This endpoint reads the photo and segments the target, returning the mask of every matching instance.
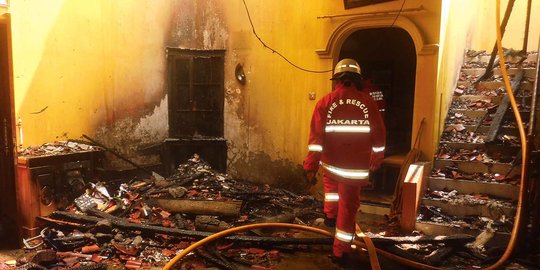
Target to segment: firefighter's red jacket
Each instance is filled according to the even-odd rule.
[[[317,104],[314,110],[311,123],[308,148],[309,152],[303,164],[306,171],[317,171],[320,165],[337,180],[353,182],[365,182],[369,177],[369,170],[379,166],[384,154],[385,140],[386,135],[383,121],[376,104],[370,96],[368,91],[358,91],[355,86],[346,86],[339,83],[333,91],[322,98]]]

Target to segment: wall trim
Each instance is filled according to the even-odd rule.
[[[315,51],[321,59],[335,59],[338,57],[340,49],[346,39],[354,32],[362,29],[379,28],[389,27],[396,18],[396,20],[393,27],[401,28],[408,32],[414,43],[417,54],[420,54],[425,45],[423,37],[416,25],[412,21],[407,18],[402,16],[398,17],[385,15],[386,16],[365,16],[349,19],[337,27],[330,36],[325,49],[319,49]]]
[[[425,44],[417,54],[420,55],[432,55],[438,53],[439,48],[439,44]]]

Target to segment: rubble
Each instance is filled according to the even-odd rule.
[[[500,208],[504,207],[509,208],[515,208],[515,204],[511,201],[506,201],[499,199],[494,199],[490,198],[488,194],[459,194],[458,191],[454,190],[449,191],[445,190],[438,190],[430,191],[428,190],[423,198],[439,201],[445,202],[453,205],[470,206],[486,205],[492,208]]]
[[[30,156],[34,157],[39,156],[46,156],[67,154],[74,153],[93,151],[99,151],[104,150],[97,146],[90,145],[85,143],[71,140],[67,141],[59,141],[50,143],[46,143],[39,146],[32,146],[28,147],[21,152],[19,156]]]
[[[322,204],[309,195],[298,195],[283,189],[237,181],[224,174],[216,173],[206,162],[195,156],[186,163],[181,164],[173,175],[167,178],[153,177],[146,179],[131,179],[122,183],[116,181],[92,183],[85,192],[63,211],[58,211],[39,219],[48,226],[43,232],[43,236],[33,239],[33,243],[42,241],[41,252],[47,252],[56,264],[72,267],[94,267],[99,270],[103,265],[118,264],[130,269],[135,269],[162,266],[180,251],[194,242],[215,232],[232,227],[256,222],[290,212],[290,221],[308,222],[322,216]],[[259,230],[257,235],[236,235],[227,237],[216,247],[207,247],[186,259],[182,268],[189,269],[197,265],[206,267],[211,265],[235,269],[239,261],[253,268],[269,269],[280,260],[279,249],[288,245],[303,246],[305,250],[307,245],[330,245],[332,238],[295,238],[293,232],[280,232],[268,231],[261,235]],[[52,262],[46,262],[42,266],[50,266]],[[257,243],[256,248],[249,244]]]
[[[435,158],[441,160],[453,160],[477,162],[490,163],[510,163],[516,158],[515,154],[498,151],[493,151],[489,154],[487,153],[485,148],[478,146],[472,149],[459,148],[455,148],[450,146],[446,143],[441,143]]]
[[[455,142],[466,143],[482,143],[484,142],[484,138],[485,136],[465,129],[461,131],[457,131],[457,130],[453,128],[451,130],[443,132],[441,139],[440,138],[441,143]]]
[[[476,118],[470,117],[462,113],[451,110],[447,118],[445,123],[448,125],[455,125],[459,124],[464,125],[472,125],[476,126],[481,120],[481,118]]]
[[[469,173],[464,172],[455,167],[450,166],[446,166],[443,168],[437,168],[433,169],[431,173],[431,177],[438,177],[457,180],[464,180],[480,182],[493,183],[504,183],[511,184],[515,185],[519,183],[519,175],[514,175],[510,176],[497,173],[483,173],[479,172]]]
[[[29,244],[43,243],[28,251],[37,250],[41,257],[33,261],[22,258],[17,261],[17,267],[31,269],[61,268],[78,269],[108,269],[112,268],[145,269],[162,266],[180,252],[195,242],[216,232],[236,226],[264,222],[287,222],[314,226],[323,216],[322,203],[307,195],[298,195],[283,189],[240,181],[216,172],[197,156],[180,165],[175,173],[168,178],[152,177],[141,179],[135,178],[122,181],[99,182],[88,185],[86,192],[78,197],[67,207],[39,220],[47,226],[39,237],[31,240]],[[187,256],[178,265],[179,269],[191,269],[211,267],[222,269],[275,269],[282,258],[282,253],[320,249],[321,245],[329,248],[333,242],[333,238],[308,236],[301,237],[296,231],[257,229],[244,234],[227,236],[214,244],[202,247]],[[445,236],[404,236],[395,228],[378,234],[366,232],[377,246],[389,251],[406,246],[419,248],[399,251],[415,256],[421,262],[437,265],[454,252],[454,246],[463,246],[474,239],[467,235]],[[436,252],[437,247],[446,251],[442,253]],[[229,211],[220,211],[228,207]],[[378,224],[383,227],[389,224]]]
[[[447,214],[438,207],[427,205],[421,205],[419,211],[417,218],[418,221],[428,222],[457,228],[475,230],[484,230],[489,227],[497,232],[506,233],[510,233],[513,225],[513,219],[505,216],[502,217],[498,220],[494,220],[486,217],[478,216],[473,216],[459,217]]]

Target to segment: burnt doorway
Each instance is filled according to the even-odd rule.
[[[16,224],[17,208],[15,198],[15,168],[14,121],[13,86],[11,72],[11,45],[10,22],[9,14],[0,15],[0,122],[1,129],[0,138],[0,189],[3,195],[0,198],[0,247],[5,247],[17,245],[17,229]]]
[[[400,28],[373,28],[359,30],[351,34],[344,42],[340,52],[340,58],[352,58],[358,61],[362,69],[362,73],[366,79],[372,80],[376,86],[382,90],[385,106],[384,118],[387,131],[387,142],[385,152],[385,158],[398,158],[404,155],[410,150],[411,146],[416,68],[416,52],[414,43],[410,35],[404,30]],[[387,204],[391,201],[400,167],[395,164],[389,164],[389,166],[384,166],[374,174],[372,180],[374,184],[366,193],[365,199],[372,197],[374,201]]]
[[[164,156],[167,172],[171,172],[178,164],[184,162],[197,152],[203,160],[208,162],[213,168],[224,173],[226,169],[226,141],[223,137],[224,133],[224,64],[225,50],[197,50],[174,48],[167,48],[168,76],[169,137],[165,142],[165,149]]]

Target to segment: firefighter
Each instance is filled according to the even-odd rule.
[[[335,226],[335,238],[333,246],[333,259],[339,263],[346,262],[352,251],[351,244],[355,235],[355,216],[360,203],[359,199],[361,188],[369,184],[369,172],[377,169],[380,165],[384,156],[385,139],[386,135],[383,121],[375,101],[370,97],[369,90],[363,87],[360,65],[354,59],[343,59],[337,63],[331,79],[337,82],[333,91],[322,98],[317,103],[312,116],[309,138],[308,154],[304,161],[303,165],[308,183],[313,185],[317,181],[315,175],[320,165],[323,170],[323,178],[325,194],[324,202],[325,224],[331,227]]]

